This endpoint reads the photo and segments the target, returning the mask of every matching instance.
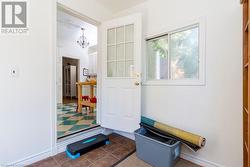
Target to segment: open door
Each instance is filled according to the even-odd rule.
[[[141,16],[140,14],[135,14],[105,22],[103,25],[103,53],[102,66],[103,70],[102,81],[102,100],[101,123],[102,127],[103,127],[130,133],[139,128],[141,112],[141,41],[142,37]]]

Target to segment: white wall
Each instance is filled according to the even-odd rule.
[[[70,58],[79,59],[80,61],[80,68],[89,68],[89,58],[88,51],[91,46],[96,46],[97,44],[97,27],[93,25],[87,23],[83,21],[82,20],[77,23],[77,19],[74,20],[75,22],[73,26],[66,21],[69,17],[65,16],[65,17],[66,18],[58,18],[57,27],[57,46],[59,50],[57,56],[62,57],[66,57]],[[88,47],[84,48],[80,47],[77,42],[77,41],[82,34],[80,27],[85,27],[85,35],[88,40],[90,45]],[[83,77],[82,70],[80,70],[80,80],[83,81]],[[76,27],[76,25],[79,26],[79,27]],[[64,17],[64,16],[60,16],[60,17]]]
[[[143,86],[142,97],[142,114],[159,121],[206,137],[207,141],[206,147],[202,149],[197,153],[193,153],[183,147],[183,153],[195,156],[196,160],[200,159],[204,162],[208,161],[207,166],[211,161],[210,165],[218,165],[230,167],[238,167],[242,166],[242,73],[242,46],[241,7],[238,0],[190,0],[186,1],[180,0],[149,0],[145,3],[124,11],[114,17],[136,12],[143,12],[144,35],[152,35],[163,32],[171,27],[181,25],[197,19],[200,17],[206,17],[207,30],[206,31],[206,86]]]
[[[98,56],[97,52],[97,48],[98,46],[96,45],[88,48],[89,62],[89,73],[92,74],[97,74],[97,65],[98,63],[97,58]]]
[[[0,89],[1,94],[0,99],[1,108],[0,113],[1,113],[0,130],[1,134],[0,141],[0,164],[4,164],[16,161],[41,152],[46,151],[51,148],[51,116],[50,105],[51,101],[50,90],[51,88],[50,83],[52,75],[52,52],[51,48],[52,44],[52,0],[44,0],[42,1],[30,1],[28,9],[29,11],[28,19],[30,31],[28,35],[10,35],[0,36],[0,59],[0,74],[1,78]],[[19,77],[15,78],[10,77],[10,72],[12,67],[15,67],[19,69]]]

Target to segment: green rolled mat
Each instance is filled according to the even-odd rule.
[[[206,139],[198,135],[176,128],[173,127],[159,122],[153,120],[145,117],[142,117],[141,120],[141,122],[148,125],[158,129],[164,132],[166,132],[183,140],[198,146],[200,147],[204,147],[206,142]]]
[[[150,126],[154,126],[154,125],[156,121],[153,120],[146,117],[141,117],[141,123],[142,123],[146,124]]]

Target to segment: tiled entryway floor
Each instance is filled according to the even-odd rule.
[[[80,113],[76,112],[77,108],[77,105],[74,103],[69,103],[67,104],[58,104],[57,107],[57,137],[60,138],[77,132],[82,130],[87,129],[92,127],[97,126],[96,121],[96,113],[95,111],[91,113],[85,112],[87,111]]]
[[[111,144],[103,146],[97,149],[91,151],[83,155],[79,158],[75,160],[72,160],[67,157],[65,153],[61,153],[57,155],[38,162],[34,164],[30,165],[30,167],[110,167],[114,166],[121,167],[151,167],[151,166],[136,157],[136,154],[134,153],[135,149],[135,142],[129,139],[116,134],[113,134],[109,136],[111,143]],[[181,159],[177,162],[176,167],[201,167],[184,160]],[[127,156],[130,155],[129,157]],[[120,161],[123,160],[122,162]]]
[[[141,160],[136,156],[136,153],[133,154],[117,165],[116,167],[152,167],[152,166]],[[200,166],[199,166],[188,161],[181,159],[176,163],[175,167],[202,167]]]
[[[111,144],[103,146],[97,149],[91,151],[83,155],[79,158],[75,160],[72,160],[67,157],[65,153],[61,153],[57,155],[38,162],[29,166],[34,167],[110,167],[134,152],[135,150],[135,142],[129,139],[116,134],[113,134],[109,136]]]

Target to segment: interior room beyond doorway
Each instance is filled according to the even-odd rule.
[[[96,122],[96,109],[97,99],[96,95],[97,65],[97,27],[87,22],[72,14],[68,11],[58,6],[57,11],[57,64],[56,62],[57,70],[57,134],[57,138],[60,139],[67,136],[78,133],[91,128],[98,126]]]

